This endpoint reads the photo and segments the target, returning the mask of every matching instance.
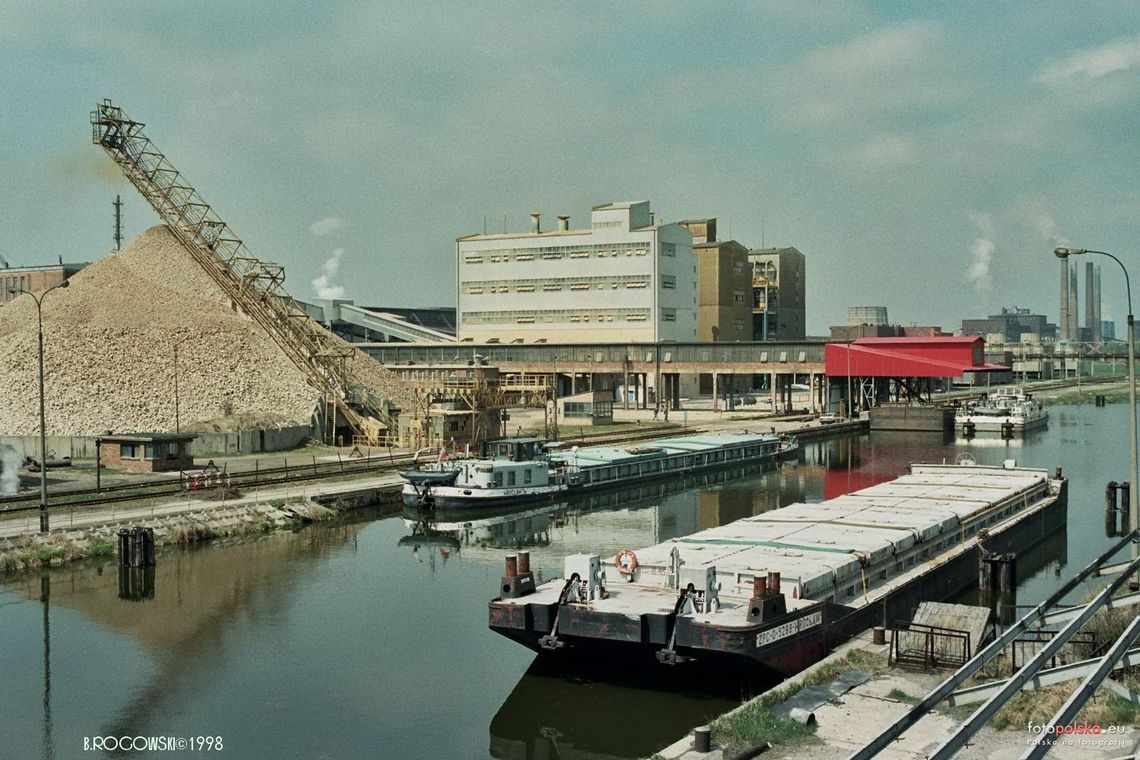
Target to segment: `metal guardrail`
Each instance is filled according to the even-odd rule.
[[[1048,725],[1057,727],[1070,725],[1082,707],[1111,672],[1140,634],[1140,617],[1136,617],[1108,651],[1100,660],[1095,670],[1087,675],[1080,685],[1053,716]],[[1053,735],[1042,732],[1036,743],[1024,752],[1020,760],[1034,760],[1045,756],[1052,748]]]
[[[906,666],[920,667],[924,670],[960,666],[970,659],[971,653],[971,634],[967,631],[911,622],[898,621],[891,631],[891,643],[887,661]],[[912,642],[917,639],[922,642],[922,647],[904,646],[904,642]]]
[[[1042,617],[1119,551],[1130,544],[1138,533],[1133,531],[1092,561],[1040,604],[1016,622],[937,687],[920,702],[850,756],[847,760],[868,760],[887,748],[897,738],[948,697],[987,663],[1000,653],[1008,644]]]
[[[1081,613],[1063,628],[1014,675],[998,693],[993,695],[966,720],[955,733],[951,736],[929,756],[930,760],[948,760],[962,748],[971,737],[985,725],[1011,697],[1044,666],[1101,607],[1140,565],[1140,557],[1130,564],[1129,570],[1116,578],[1085,606]],[[1128,542],[1133,538],[1130,534]]]

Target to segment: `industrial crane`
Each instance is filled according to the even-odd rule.
[[[223,290],[236,305],[264,329],[321,394],[325,402],[326,440],[332,443],[338,411],[355,435],[375,446],[383,427],[394,430],[390,402],[351,382],[347,364],[355,350],[313,321],[285,290],[283,266],[258,260],[143,132],[144,124],[130,119],[108,99],[103,101],[91,115],[93,142],[105,150],[195,260]]]

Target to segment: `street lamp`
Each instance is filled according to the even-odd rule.
[[[45,393],[44,374],[44,342],[42,322],[42,301],[48,294],[56,289],[68,287],[69,281],[65,280],[60,283],[44,291],[38,295],[28,291],[22,291],[34,300],[37,310],[38,341],[39,399],[40,448],[40,502],[39,506],[40,522],[40,533],[49,533],[49,520],[47,508],[46,461]]]
[[[1132,307],[1129,275],[1123,263],[1115,256],[1107,252],[1094,250],[1059,247],[1053,251],[1058,258],[1066,261],[1069,256],[1090,253],[1108,256],[1119,264],[1124,274],[1128,304],[1127,327],[1128,375],[1129,393],[1129,424],[1131,479],[1129,506],[1129,520],[1132,531],[1140,529],[1140,509],[1136,492],[1140,484],[1137,448],[1137,426],[1134,317]],[[1135,560],[1140,554],[1140,541],[1134,538],[1132,544],[1132,556]],[[1130,588],[1134,591],[1140,589],[1140,573],[1130,581]],[[1099,324],[1093,327],[1099,331]]]

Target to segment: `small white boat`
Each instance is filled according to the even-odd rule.
[[[1048,413],[1040,402],[1023,388],[1014,386],[1000,388],[976,402],[971,402],[960,408],[955,417],[955,426],[964,432],[996,432],[1012,434],[1019,434],[1046,426],[1048,419]]]

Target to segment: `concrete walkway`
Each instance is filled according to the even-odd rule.
[[[236,498],[209,500],[189,496],[169,497],[151,502],[109,506],[93,510],[87,508],[73,509],[63,506],[50,510],[52,532],[78,530],[115,524],[144,522],[148,519],[279,500],[304,500],[312,497],[379,489],[398,488],[403,481],[394,471],[374,477],[349,480],[303,482],[293,485],[260,488]],[[39,514],[34,510],[0,519],[0,539],[11,539],[39,533]]]
[[[807,756],[815,760],[844,760],[909,710],[914,702],[924,697],[947,677],[947,672],[924,673],[895,668],[884,674],[879,675],[815,710],[817,742],[786,747],[775,746],[761,756],[778,760],[799,760]],[[877,755],[884,760],[923,760],[953,733],[961,721],[936,709],[910,728],[895,744]],[[1108,760],[1134,756],[1140,746],[1140,732],[1133,726],[1122,736],[1063,736],[1048,757],[1059,760]],[[1028,740],[1037,738],[1026,729],[999,731],[984,727],[956,757],[972,760],[1015,760],[1026,750]],[[828,663],[844,660],[851,650],[864,650],[886,657],[887,645],[873,645],[868,630],[838,649],[822,661],[780,684],[784,686],[802,681],[805,676]],[[665,760],[722,760],[723,752],[699,753],[692,750],[692,737],[687,736],[658,753]],[[903,695],[914,699],[910,702],[897,699]]]

